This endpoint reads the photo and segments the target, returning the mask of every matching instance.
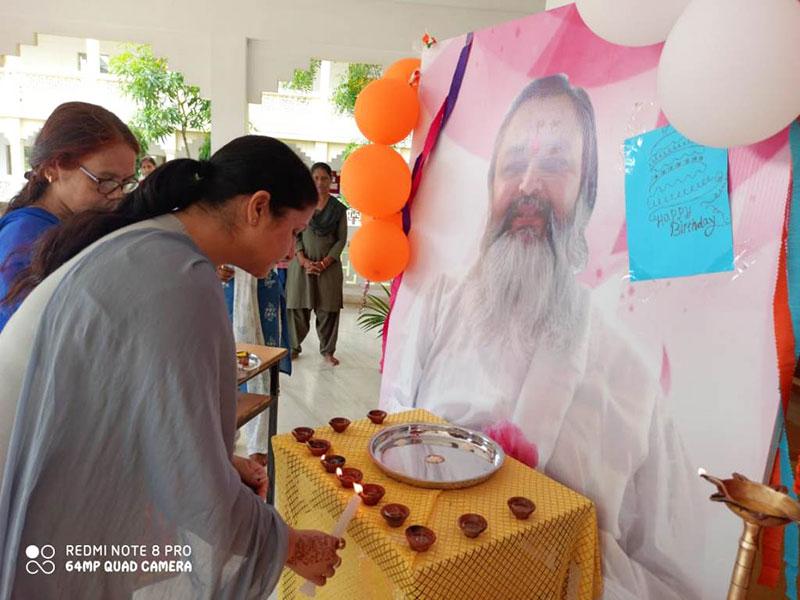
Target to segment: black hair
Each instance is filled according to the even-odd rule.
[[[333,177],[333,172],[331,168],[327,163],[321,162],[317,162],[312,165],[310,170],[312,175],[315,170],[320,169],[324,170],[328,175],[329,177]]]
[[[98,239],[122,227],[199,204],[219,208],[236,196],[265,190],[270,193],[269,211],[277,218],[282,218],[287,210],[302,210],[317,204],[317,192],[309,170],[297,155],[284,143],[269,137],[250,135],[235,139],[221,148],[207,161],[179,159],[164,163],[150,175],[112,211],[87,211],[74,215],[46,233],[37,244],[30,266],[21,271],[2,303],[11,304],[20,300],[53,271]]]

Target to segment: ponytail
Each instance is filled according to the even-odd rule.
[[[135,191],[127,195],[114,211],[86,211],[73,216],[46,232],[37,243],[30,266],[20,272],[2,303],[9,305],[20,301],[50,274],[97,240],[125,226],[181,210],[198,203],[219,208],[235,196],[264,190],[271,194],[270,211],[275,217],[282,217],[286,209],[302,210],[316,204],[317,195],[313,180],[306,166],[288,146],[272,138],[251,135],[238,138],[223,147],[207,161],[178,159],[165,163],[152,172]]]

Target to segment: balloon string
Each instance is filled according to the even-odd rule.
[[[408,200],[402,210],[403,229],[407,236],[411,228],[411,208],[422,180],[425,164],[435,148],[441,133],[446,125],[455,107],[464,77],[469,59],[474,38],[473,32],[469,32],[466,36],[465,43],[460,53],[447,95],[430,126],[421,152],[416,158],[412,172],[412,186]],[[385,358],[386,344],[391,315],[400,285],[403,277],[403,272],[392,280],[390,294],[389,311],[384,322],[382,333],[382,350],[380,368],[382,373]]]

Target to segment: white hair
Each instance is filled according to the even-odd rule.
[[[529,241],[511,231],[507,221],[495,224],[489,223],[484,239],[482,255],[465,280],[467,291],[462,296],[463,308],[469,324],[475,326],[476,335],[486,340],[498,340],[521,352],[529,353],[535,345],[543,342],[560,347],[568,346],[572,339],[579,302],[578,286],[574,275],[585,263],[585,244],[582,229],[583,215],[575,214],[569,223],[558,223],[551,212],[546,235]],[[576,213],[582,212],[576,205]]]

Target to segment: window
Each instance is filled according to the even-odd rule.
[[[109,63],[110,55],[106,54],[99,54],[99,72],[105,74],[109,73]],[[88,60],[87,53],[83,52],[78,52],[78,71],[86,71],[88,68]]]
[[[24,169],[27,173],[31,168],[31,164],[30,161],[32,153],[32,146],[28,145],[23,146],[24,162]]]

